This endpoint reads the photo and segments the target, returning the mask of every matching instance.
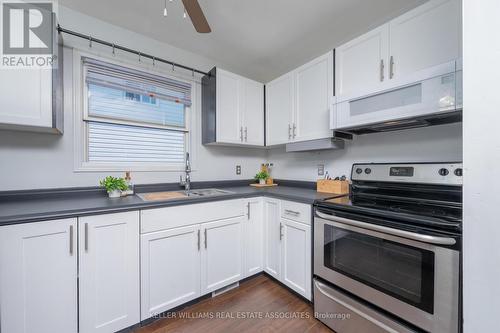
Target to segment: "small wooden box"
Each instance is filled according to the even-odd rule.
[[[349,194],[349,181],[331,180],[322,179],[317,181],[317,192],[329,193],[338,194]]]

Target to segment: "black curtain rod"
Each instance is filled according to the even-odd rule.
[[[112,47],[110,48],[121,50],[130,53],[138,55],[140,57],[148,58],[156,62],[156,61],[167,64],[173,66],[173,68],[177,67],[186,70],[191,71],[193,74],[196,73],[204,75],[210,75],[210,74],[200,70],[186,66],[170,61],[145,53],[122,46],[111,43],[100,39],[94,38],[89,35],[85,35],[77,32],[62,28],[59,24],[56,29],[59,33],[63,33],[84,39],[88,40],[90,44],[91,43],[96,43],[107,46]]]

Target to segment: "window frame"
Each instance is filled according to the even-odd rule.
[[[184,153],[189,152],[192,156],[193,148],[192,150],[193,134],[191,129],[194,128],[193,123],[195,118],[192,113],[196,108],[196,103],[195,99],[197,86],[194,81],[180,78],[160,69],[156,65],[153,71],[152,66],[144,63],[139,64],[124,60],[113,59],[90,53],[79,51],[74,49],[72,62],[73,70],[73,85],[74,127],[75,138],[74,143],[74,172],[100,172],[104,171],[117,172],[131,171],[150,172],[180,172],[184,170],[184,164],[161,163],[147,162],[126,162],[122,163],[112,162],[104,162],[88,161],[88,122],[90,121],[159,129],[171,130],[184,133],[185,137],[185,142]],[[83,60],[86,57],[122,66],[152,74],[164,76],[173,79],[178,80],[191,85],[191,106],[185,106],[185,122],[184,127],[166,126],[93,116],[89,116],[88,111],[88,90]]]

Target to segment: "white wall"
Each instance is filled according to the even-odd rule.
[[[314,181],[319,178],[317,174],[317,164],[323,164],[331,176],[340,176],[345,175],[349,178],[352,164],[356,162],[431,162],[462,161],[462,134],[461,124],[452,124],[439,126],[394,132],[372,134],[354,137],[353,142],[347,142],[344,150],[313,152],[285,153],[284,148],[271,149],[267,159],[274,164],[273,177],[278,178]]]
[[[500,78],[500,40],[497,33],[500,29],[500,22],[498,18],[500,11],[500,0],[464,0],[464,107],[466,111],[464,115],[464,267],[464,333],[499,332],[500,296],[500,222],[498,210],[500,203],[500,183],[497,173],[498,164],[500,160],[500,143],[499,134],[500,114],[499,110],[500,102],[499,86]]]
[[[86,172],[74,173],[73,93],[72,78],[72,52],[68,47],[65,51],[64,84],[65,93],[64,114],[64,136],[59,136],[22,132],[0,131],[0,191],[20,189],[89,186],[96,186],[99,180],[108,174],[121,175],[121,173],[102,172],[98,173]],[[195,115],[195,142],[192,154],[196,156],[195,170],[192,175],[192,181],[224,179],[247,179],[254,176],[260,165],[266,158],[266,150],[219,147],[205,147],[201,145],[201,113],[200,106],[201,90],[198,82],[196,109],[192,110]],[[214,66],[216,62],[106,23],[70,10],[64,7],[59,7],[59,21],[63,27],[107,40],[204,70],[208,70]],[[176,182],[182,172],[132,172],[134,182],[141,183]],[[75,46],[88,51],[88,42],[80,40],[64,35],[65,45],[71,47]],[[95,43],[92,48],[92,52],[109,56],[112,51],[108,48],[101,48]],[[117,53],[117,58],[137,61],[136,58]],[[237,164],[242,165],[242,176],[237,176],[234,170]]]

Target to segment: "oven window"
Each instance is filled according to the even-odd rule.
[[[324,230],[325,239],[324,248],[324,265],[329,268],[396,298],[432,314],[434,297],[434,252],[417,248],[375,237],[334,227],[326,224]]]

